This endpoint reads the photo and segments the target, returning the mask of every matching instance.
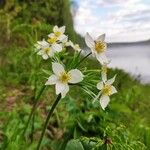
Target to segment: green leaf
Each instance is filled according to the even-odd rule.
[[[108,145],[104,144],[99,148],[102,150],[107,150],[107,146]]]
[[[68,142],[66,147],[65,150],[85,150],[83,146],[79,140],[73,140],[75,139],[71,140]]]

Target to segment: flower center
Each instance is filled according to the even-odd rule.
[[[103,89],[102,90],[102,94],[105,95],[110,95],[112,92],[111,86],[109,85],[105,85]]]
[[[56,37],[52,37],[47,40],[50,44],[56,43],[57,39]]]
[[[56,35],[54,36],[59,37],[61,34],[61,32],[57,31],[53,33]]]
[[[48,48],[50,47],[44,49],[44,50],[46,54],[52,49]]]
[[[95,49],[97,53],[101,53],[105,51],[106,47],[106,44],[103,42],[97,41],[99,42],[95,42]]]
[[[60,74],[59,80],[63,83],[66,83],[70,80],[71,76],[69,73],[63,72]]]

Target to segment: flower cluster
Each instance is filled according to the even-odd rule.
[[[71,47],[75,50],[77,51],[81,51],[81,49],[78,44],[73,44],[73,43],[70,39],[68,42],[68,37],[64,34],[65,32],[65,26],[63,26],[59,28],[58,26],[54,26],[53,31],[53,33],[49,33],[47,41],[43,39],[42,41],[38,41],[35,45],[36,49],[38,55],[41,55],[43,59],[46,59],[54,57],[55,53],[59,53],[60,52],[66,47]],[[63,65],[57,62],[53,62],[52,65],[52,69],[54,73],[54,74],[50,76],[45,84],[46,85],[51,85],[55,84],[56,92],[57,96],[59,94],[61,94],[62,98],[64,98],[68,92],[69,91],[69,87],[68,83],[72,83],[74,84],[82,81],[83,79],[83,74],[77,69],[73,69],[67,72],[65,70]]]
[[[87,45],[91,50],[92,53],[97,59],[101,64],[102,65],[101,72],[101,79],[103,80],[98,83],[97,84],[97,89],[101,90],[100,91],[99,95],[100,97],[100,104],[103,110],[104,109],[107,107],[107,106],[110,100],[110,98],[108,97],[117,92],[116,88],[112,85],[115,80],[116,75],[112,78],[108,80],[107,79],[107,67],[110,62],[106,56],[106,53],[107,45],[105,41],[105,34],[100,35],[95,41],[88,33],[87,33],[85,37],[85,41]]]
[[[68,42],[68,37],[64,34],[65,32],[65,26],[63,26],[59,28],[58,26],[54,26],[53,31],[53,33],[51,33],[48,35],[48,39],[47,40],[43,39],[42,41],[38,41],[35,45],[36,49],[38,52],[37,54],[42,56],[42,58],[46,60],[47,59],[50,57],[52,57],[57,53],[61,52],[65,46],[70,46],[74,49],[78,51],[80,51],[81,50],[79,46],[80,45],[74,44],[73,43],[73,42],[69,40]]]
[[[107,77],[107,67],[110,62],[107,58],[105,53],[107,48],[107,45],[105,41],[105,34],[104,34],[100,36],[95,40],[87,33],[85,37],[85,41],[87,45],[91,50],[91,52],[97,59],[101,64],[102,65],[101,70],[101,81],[97,83],[97,89],[100,90],[98,97],[100,100],[100,104],[103,110],[104,109],[105,109],[108,104],[110,100],[109,96],[117,92],[114,86],[112,85],[115,80],[116,75],[112,78],[108,80]],[[49,34],[47,40],[43,39],[42,41],[38,41],[35,45],[36,49],[38,55],[41,55],[43,59],[54,58],[55,54],[60,52],[64,49],[68,47],[71,47],[80,54],[81,49],[79,45],[78,44],[74,44],[71,40],[68,40],[68,36],[65,35],[65,26],[60,27],[56,26],[54,26],[53,31],[54,32]],[[48,79],[45,84],[46,85],[55,85],[56,95],[60,94],[63,99],[69,91],[69,85],[72,84],[76,84],[80,82],[84,79],[84,76],[81,71],[76,68],[71,69],[68,71],[60,61],[59,61],[52,62],[52,69],[53,73]]]

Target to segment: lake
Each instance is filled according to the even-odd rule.
[[[117,68],[122,69],[129,73],[136,78],[138,78],[141,82],[142,83],[150,83],[150,42],[139,42],[141,43],[137,43],[119,44],[110,44],[108,47],[108,49],[106,55],[110,58],[111,62],[109,65],[109,67],[113,68]]]
[[[130,44],[123,44],[117,45],[117,43],[115,47],[115,43],[113,46],[108,47],[107,55],[111,60],[110,67],[114,68],[118,68],[122,69],[126,71],[132,75],[139,78],[142,83],[150,83],[150,44],[139,43],[135,44],[137,43],[132,44],[134,43]]]

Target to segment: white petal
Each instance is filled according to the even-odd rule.
[[[40,45],[36,43],[37,44],[34,44],[36,51],[40,50],[41,48],[41,46]]]
[[[47,54],[43,54],[42,57],[42,58],[46,60],[47,59],[49,58]]]
[[[69,88],[68,84],[64,84],[60,82],[57,82],[55,87],[56,89],[56,93],[57,95],[61,93],[62,94],[62,98],[64,98],[64,97],[69,90]]]
[[[115,82],[116,74],[114,77],[108,80],[107,80],[106,84],[110,85],[113,84],[114,80]]]
[[[50,49],[47,53],[48,56],[53,57],[55,52],[53,48],[51,46]]]
[[[101,54],[96,53],[96,57],[97,59],[102,65],[109,62],[105,54],[106,53],[99,53]]]
[[[47,36],[50,38],[56,37],[55,36],[55,34],[53,33],[51,33]]]
[[[62,40],[62,43],[66,43],[68,40],[68,36],[64,36],[66,37]]]
[[[95,45],[94,41],[90,35],[88,34],[90,33],[86,33],[85,40],[87,46],[91,48],[93,48]]]
[[[45,51],[41,50],[36,54],[41,55],[45,54],[44,53],[44,52]]]
[[[69,91],[69,87],[67,83],[65,87],[65,88],[61,93],[62,98],[64,98]]]
[[[92,56],[95,57],[95,48],[91,48]]]
[[[97,89],[101,90],[102,89],[104,85],[103,86],[103,82],[99,82],[97,85]]]
[[[65,28],[67,27],[63,26],[59,28],[60,32],[63,34],[65,32]]]
[[[57,95],[61,93],[65,88],[66,84],[60,83],[62,82],[57,82],[55,87],[56,89],[56,93]]]
[[[60,41],[64,43],[67,42],[68,38],[66,35],[62,34],[58,39]]]
[[[36,42],[43,47],[48,47],[49,45],[48,41],[47,43],[44,39],[41,41]]]
[[[57,32],[59,28],[58,27],[57,25],[53,27],[53,32]]]
[[[53,57],[55,52],[51,49],[48,53],[48,56]]]
[[[55,74],[59,76],[61,74],[59,73],[65,72],[63,65],[62,65],[59,63],[55,63],[57,62],[53,63],[52,64],[52,69]]]
[[[62,50],[62,45],[60,44],[53,44],[52,47],[53,50],[57,52],[63,51]]]
[[[70,40],[64,44],[67,46],[69,46],[73,47],[73,42]]]
[[[117,91],[115,87],[113,86],[111,86],[111,91],[112,91],[111,95],[117,93]]]
[[[104,62],[103,57],[102,59],[101,54],[95,54],[95,55],[97,59],[100,63],[101,64],[105,63]]]
[[[40,45],[41,45],[41,42],[43,41],[37,41],[37,44]]]
[[[73,45],[73,49],[79,52],[82,50],[78,44],[74,44],[76,45]]]
[[[68,82],[71,83],[77,83],[82,81],[83,79],[83,74],[81,73],[82,72],[77,69],[73,69],[68,72],[70,74],[71,78]]]
[[[58,77],[57,76],[53,74],[53,75],[50,76],[45,84],[46,85],[52,85],[57,83],[58,81]]]
[[[105,110],[105,109],[107,106],[110,100],[109,96],[103,95],[102,95],[100,99],[100,104],[103,110]]]
[[[98,37],[96,40],[97,41],[104,41],[105,39],[105,34],[103,34],[99,36]]]

